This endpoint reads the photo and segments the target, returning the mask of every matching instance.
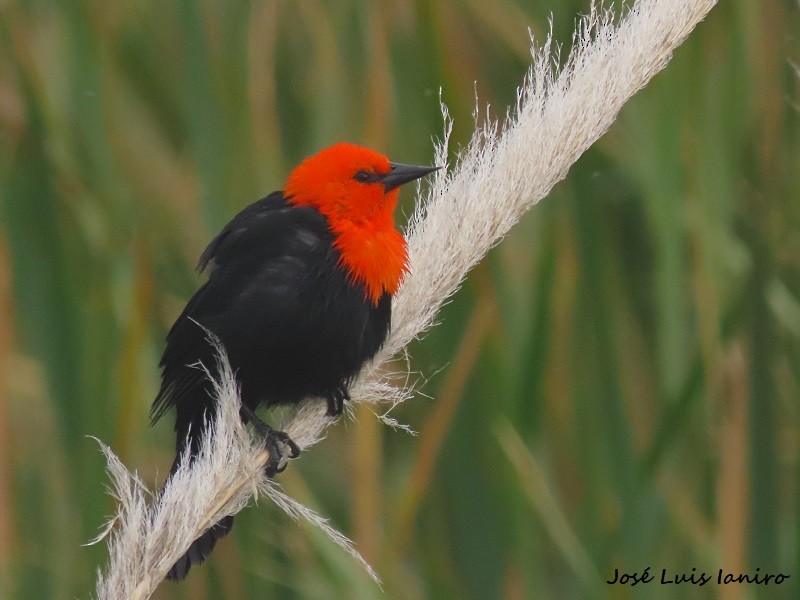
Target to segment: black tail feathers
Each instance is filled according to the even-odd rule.
[[[231,530],[234,516],[227,516],[214,525],[193,542],[188,550],[173,566],[167,574],[167,579],[177,581],[184,579],[192,566],[202,563],[209,555],[212,551],[217,541],[228,534]]]
[[[175,563],[166,576],[168,580],[177,581],[183,580],[188,574],[192,566],[200,564],[210,555],[218,540],[224,537],[231,531],[234,517],[232,515],[223,518],[207,530],[193,542],[185,554]],[[180,465],[182,455],[187,447],[190,453],[190,460],[194,459],[199,452],[201,435],[192,435],[192,430],[190,425],[185,432],[179,431],[176,457],[169,474],[168,479],[172,477]]]

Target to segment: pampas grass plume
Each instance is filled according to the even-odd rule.
[[[407,230],[411,268],[394,300],[392,330],[382,350],[363,371],[350,390],[354,402],[395,404],[411,396],[408,388],[395,386],[384,365],[431,326],[440,307],[459,287],[467,273],[514,224],[561,180],[578,157],[611,126],[624,103],[666,65],[674,50],[715,5],[717,0],[638,0],[616,20],[612,13],[592,3],[589,14],[578,19],[572,52],[560,66],[550,37],[532,53],[532,65],[518,93],[516,105],[506,121],[490,121],[478,128],[452,168],[439,170],[427,191],[421,194]],[[220,347],[221,379],[214,384],[220,408],[198,458],[189,466],[186,460],[161,493],[153,496],[137,476],[130,473],[107,447],[103,446],[119,509],[108,534],[109,562],[106,571],[98,573],[97,596],[104,600],[141,600],[149,597],[174,563],[204,530],[221,518],[239,511],[258,494],[266,495],[295,518],[302,517],[316,523],[363,564],[373,578],[377,577],[344,537],[331,528],[325,520],[292,500],[262,474],[268,456],[259,440],[252,437],[239,418],[239,399],[235,379]],[[319,442],[330,423],[324,401],[311,399],[296,411],[283,428],[302,449]],[[435,146],[435,164],[447,165],[450,122],[445,108],[445,138]]]

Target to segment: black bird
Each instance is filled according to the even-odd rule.
[[[432,172],[435,168],[394,164],[377,152],[341,142],[303,161],[288,177],[284,192],[275,192],[239,212],[210,243],[199,260],[199,271],[209,270],[209,279],[191,298],[169,332],[161,361],[162,385],[150,412],[154,423],[174,405],[176,412],[177,453],[198,454],[207,419],[214,415],[215,405],[206,373],[196,365],[201,362],[216,377],[214,348],[207,339],[207,330],[222,342],[241,389],[242,417],[263,435],[271,458],[266,473],[271,476],[285,468],[284,457],[296,458],[300,448],[283,432],[272,429],[255,414],[260,406],[295,404],[309,397],[327,398],[329,415],[339,415],[348,396],[348,386],[366,361],[370,360],[383,344],[390,327],[391,301],[407,268],[406,241],[395,228],[393,214],[397,202],[398,186]],[[198,538],[168,574],[168,579],[184,579],[192,565],[204,561],[218,540],[231,530],[233,516],[221,520]]]

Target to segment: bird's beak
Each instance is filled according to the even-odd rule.
[[[423,177],[439,169],[441,167],[433,167],[409,165],[396,163],[390,163],[391,169],[389,173],[381,178],[386,192],[406,183]]]

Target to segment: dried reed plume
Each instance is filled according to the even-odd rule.
[[[561,180],[578,157],[610,127],[624,103],[666,65],[673,51],[715,4],[717,0],[639,0],[616,21],[611,12],[593,5],[589,14],[578,20],[572,51],[560,67],[549,36],[542,48],[533,50],[533,64],[518,92],[516,107],[503,123],[492,121],[478,129],[451,169],[438,172],[428,192],[421,194],[407,231],[411,269],[395,299],[391,332],[384,347],[351,388],[353,402],[396,403],[410,396],[409,390],[395,386],[382,367],[411,341],[431,326],[442,303],[456,291],[470,268],[532,207]],[[360,559],[344,537],[329,528],[324,520],[292,501],[262,474],[267,454],[239,420],[236,384],[228,367],[215,388],[221,407],[199,456],[190,469],[185,463],[159,496],[152,497],[138,478],[127,471],[110,450],[104,447],[120,508],[109,541],[110,557],[107,572],[98,574],[97,594],[102,600],[148,598],[176,560],[202,532],[220,518],[243,508],[258,492],[269,497],[294,516],[303,516],[326,528],[330,536]],[[304,449],[319,441],[332,419],[325,416],[326,402],[312,399],[297,410],[283,428]],[[450,122],[445,109],[445,139],[435,147],[436,164],[447,164]],[[394,423],[385,413],[382,420]]]

